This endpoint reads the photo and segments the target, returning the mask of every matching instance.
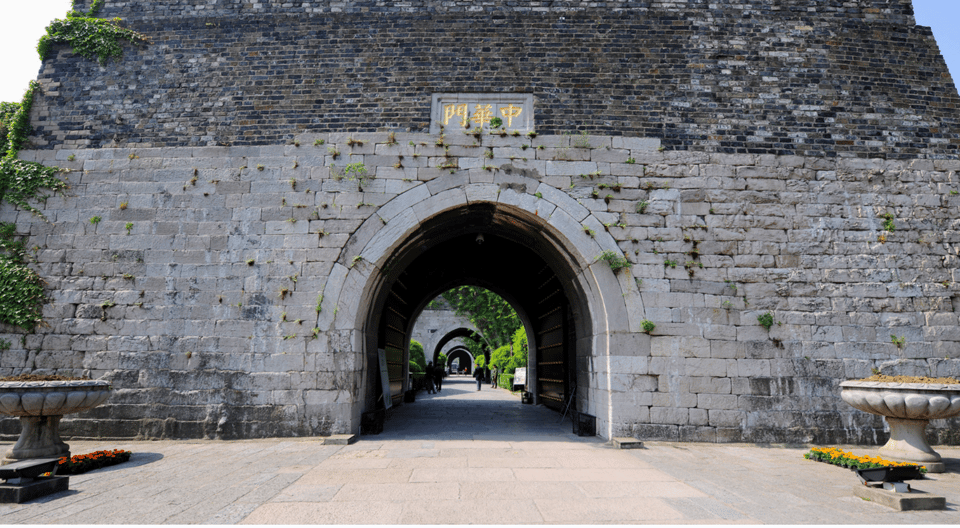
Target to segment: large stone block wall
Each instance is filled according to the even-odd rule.
[[[505,92],[532,93],[536,99],[536,127],[545,135],[571,132],[660,138],[669,149],[705,152],[903,159],[951,157],[960,145],[959,98],[929,28],[915,26],[909,0],[841,0],[530,2],[420,0],[409,2],[276,1],[220,0],[201,2],[162,0],[127,2],[107,1],[100,16],[125,18],[126,25],[149,36],[150,43],[137,47],[126,45],[124,59],[101,68],[60,45],[38,75],[44,90],[36,97],[33,144],[44,149],[277,145],[305,132],[427,131],[432,93]]]
[[[610,278],[620,293],[603,301],[625,314],[624,329],[579,359],[581,408],[598,416],[601,433],[673,440],[875,442],[884,439],[881,419],[852,410],[839,399],[838,382],[872,372],[960,376],[958,266],[960,159],[895,160],[656,151],[657,141],[607,136],[443,136],[416,134],[303,134],[296,144],[236,147],[98,148],[23,151],[22,157],[73,169],[68,192],[37,205],[48,221],[3,204],[0,221],[15,221],[50,292],[44,327],[29,335],[5,326],[0,336],[14,345],[0,356],[0,375],[45,372],[110,379],[118,391],[107,405],[65,422],[65,435],[223,438],[328,434],[356,428],[364,369],[357,315],[346,308],[363,287],[351,274],[366,240],[378,240],[387,249],[390,233],[410,218],[477,200],[528,210],[586,256],[611,248],[629,258],[633,267]],[[346,163],[364,163],[372,178],[364,184],[340,176]],[[932,424],[931,436],[956,443],[957,420]],[[770,311],[776,322],[768,333],[758,324],[757,316]],[[650,336],[639,331],[644,318],[657,324]],[[17,422],[4,420],[3,434],[16,434]],[[902,350],[891,342],[891,334],[906,339]],[[895,229],[883,229],[889,213]]]

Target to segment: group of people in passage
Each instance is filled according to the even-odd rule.
[[[481,389],[482,382],[485,376],[484,373],[486,369],[482,368],[476,368],[474,373],[474,377],[477,383],[477,391],[480,391]],[[491,387],[496,387],[498,378],[499,371],[496,365],[490,372]]]
[[[432,361],[428,363],[425,373],[426,389],[428,394],[435,394],[441,390],[444,372],[444,368],[439,365],[435,367]]]
[[[426,390],[428,394],[435,394],[441,390],[444,373],[444,367],[437,365],[435,367],[432,361],[426,366],[425,377]],[[485,368],[476,368],[473,375],[477,383],[477,391],[481,390],[482,383],[485,377]],[[498,378],[499,371],[497,367],[494,367],[491,372],[491,387],[496,387]]]
[[[427,369],[423,376],[426,383],[427,394],[434,394],[438,393],[443,385],[443,368],[439,365],[433,367],[433,360],[427,364]],[[483,368],[478,368],[473,370],[473,378],[477,380],[477,389],[479,391],[485,377]],[[500,373],[496,366],[490,372],[490,387],[497,387],[497,378]]]

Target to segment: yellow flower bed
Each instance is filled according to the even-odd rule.
[[[881,467],[917,467],[917,464],[891,461],[875,456],[858,456],[842,450],[838,448],[820,448],[814,447],[807,453],[803,455],[805,459],[824,462],[854,469],[867,469]],[[927,469],[923,466],[919,466],[920,473],[926,473]]]

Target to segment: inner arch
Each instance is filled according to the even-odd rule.
[[[445,345],[446,345],[452,340],[458,338],[465,338],[470,339],[484,346],[484,340],[481,334],[469,328],[461,327],[447,333],[439,340],[433,352],[432,361],[436,363],[439,355]]]
[[[466,374],[472,374],[475,362],[474,358],[467,348],[459,346],[452,349],[447,353],[448,361],[448,367],[453,364],[454,360],[459,358],[460,360],[458,365],[458,369],[466,369]]]
[[[598,292],[610,288],[609,298],[620,300],[621,286],[607,266],[571,243],[550,221],[519,207],[495,202],[470,202],[458,204],[447,203],[443,209],[413,226],[395,243],[375,234],[372,239],[380,248],[385,243],[395,248],[381,258],[370,258],[376,265],[364,271],[367,288],[360,299],[368,299],[356,314],[365,314],[363,329],[364,371],[362,411],[373,410],[386,398],[399,405],[406,386],[409,335],[418,316],[430,301],[445,290],[464,285],[479,286],[499,294],[517,311],[528,337],[528,386],[537,401],[558,410],[572,401],[574,409],[594,414],[605,413],[610,403],[605,395],[591,401],[596,376],[591,376],[592,369],[602,365],[590,357],[608,354],[610,330],[626,327],[626,313],[621,306],[612,325],[607,319],[610,313]],[[378,365],[378,354],[384,354],[390,367],[390,394],[383,394]],[[439,206],[429,201],[440,201],[441,193],[424,200],[424,208]]]

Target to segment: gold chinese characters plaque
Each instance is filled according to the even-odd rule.
[[[534,130],[533,94],[434,94],[432,99],[431,116],[431,133],[439,133],[443,130],[451,131],[490,130],[501,128],[508,131],[528,132]]]

